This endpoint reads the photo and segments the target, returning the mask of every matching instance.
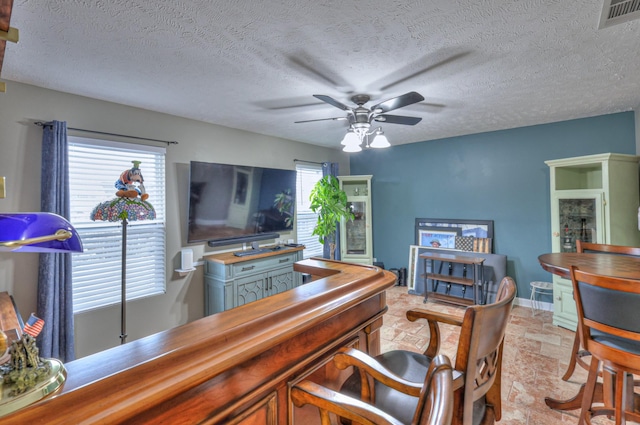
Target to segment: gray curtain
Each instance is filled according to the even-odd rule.
[[[337,163],[324,162],[322,165],[322,170],[323,176],[331,175],[335,177],[339,176],[339,164]],[[335,260],[341,260],[340,247],[340,232],[339,227],[336,230],[335,238],[336,248],[334,255]],[[328,241],[325,240],[323,248],[323,258],[330,258],[330,249]]]
[[[72,361],[75,357],[71,270],[71,253],[66,253],[40,254],[37,309],[37,315],[45,321],[45,325],[37,340],[41,356],[57,358],[65,362]],[[43,125],[41,189],[41,211],[55,213],[69,219],[70,211],[68,172],[68,147],[66,122],[54,121]]]

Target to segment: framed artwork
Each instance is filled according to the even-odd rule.
[[[430,249],[433,247],[428,246],[410,245],[408,266],[407,273],[407,288],[409,294],[418,295],[424,295],[425,281],[425,273],[430,272],[431,266],[431,262],[425,261],[419,255]]]
[[[453,227],[448,228],[429,226],[424,226],[417,230],[418,236],[417,245],[427,247],[441,249],[455,249],[456,236],[461,236],[461,229]]]
[[[455,241],[457,250],[466,251],[473,251],[474,249],[474,242],[476,238],[472,236],[458,236]]]
[[[430,246],[427,244],[422,243],[423,232],[432,231],[448,231],[450,232],[455,230],[457,236],[468,237],[472,237],[478,240],[486,240],[490,245],[494,235],[494,225],[493,220],[454,219],[415,218],[415,245]],[[493,252],[492,247],[483,252]],[[454,239],[452,248],[455,248],[455,237]]]

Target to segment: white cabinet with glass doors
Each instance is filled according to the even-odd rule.
[[[371,207],[371,175],[362,175],[358,176],[338,176],[340,183],[340,188],[347,194],[348,206],[354,214],[354,219],[350,221],[341,220],[340,229],[340,253],[342,261],[369,265],[373,264],[372,224]]]
[[[638,156],[608,153],[578,157],[545,161],[550,168],[552,252],[575,252],[577,238],[586,242],[640,246],[640,234],[637,215],[639,202]],[[553,295],[554,311],[553,324],[573,330],[576,330],[577,320],[576,311],[571,282],[554,275],[553,280],[554,286]]]

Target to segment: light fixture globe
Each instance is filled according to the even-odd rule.
[[[386,148],[391,146],[388,140],[381,129],[382,128],[378,128],[376,131],[374,138],[370,145],[370,147],[375,148]]]
[[[341,144],[346,146],[353,145],[359,145],[361,142],[357,135],[355,133],[352,129],[349,129],[346,134],[341,143]]]
[[[358,152],[362,151],[360,144],[347,144],[343,149],[344,152],[355,153],[353,152]]]

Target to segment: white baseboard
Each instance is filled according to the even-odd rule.
[[[516,298],[514,304],[519,306],[531,308],[532,307],[532,303],[530,299],[526,298]],[[541,310],[546,311],[553,311],[553,303],[549,302],[537,302],[538,305]]]

